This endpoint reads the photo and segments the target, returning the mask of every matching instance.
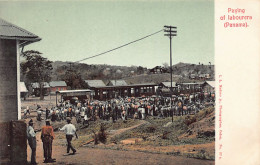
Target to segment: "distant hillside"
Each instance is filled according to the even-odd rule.
[[[53,67],[52,80],[62,80],[66,72],[72,70],[78,72],[81,76],[83,80],[88,79],[101,79],[106,82],[112,79],[122,79],[126,80],[129,84],[142,83],[151,83],[149,82],[159,83],[163,81],[170,81],[170,68],[166,68],[168,73],[158,74],[150,74],[149,69],[139,66],[133,66],[129,67],[125,66],[102,65],[85,64],[79,63],[73,63],[67,62],[55,61],[53,63]],[[190,82],[189,77],[192,74],[198,75],[201,74],[211,74],[214,78],[214,65],[200,65],[185,63],[179,63],[172,66],[174,76],[172,81],[177,81]]]

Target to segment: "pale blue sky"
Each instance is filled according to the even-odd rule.
[[[140,1],[124,2],[120,1],[100,2],[81,1],[73,2],[0,2],[0,17],[33,33],[42,38],[42,41],[26,46],[25,50],[33,49],[42,52],[43,56],[53,61],[75,61],[104,52],[162,29],[164,25],[178,26],[177,33],[178,36],[173,38],[173,64],[180,62],[196,63],[201,62],[205,64],[209,62],[214,63],[214,1],[204,0],[199,1],[168,1],[158,2]],[[149,67],[160,65],[165,62],[169,63],[169,39],[161,32],[151,37],[105,55],[84,61],[84,63],[95,64],[125,65],[129,66],[133,65]]]

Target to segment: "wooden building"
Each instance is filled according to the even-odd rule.
[[[127,86],[128,84],[124,81],[126,80],[110,80],[107,85],[108,86]]]
[[[123,97],[127,96],[128,97],[136,97],[147,96],[151,96],[155,94],[155,88],[157,85],[158,84],[150,83],[146,83],[142,84],[138,84],[124,85],[106,86],[102,86],[93,88],[94,92],[94,99],[102,100],[106,100],[114,98]]]
[[[39,83],[32,83],[31,85],[33,90],[32,94],[36,96],[37,97],[41,96],[40,95],[40,88]],[[49,83],[45,82],[43,84],[43,93],[46,97],[47,96],[50,94],[50,88],[51,90]]]
[[[26,124],[22,121],[16,121],[22,118],[21,117],[20,78],[20,56],[21,52],[25,46],[34,42],[42,40],[37,36],[28,31],[6,21],[0,18],[0,74],[1,78],[0,85],[0,129],[1,133],[0,144],[0,164],[27,164],[27,145]]]
[[[200,92],[202,91],[202,86],[204,82],[196,82],[192,83],[192,82],[190,83],[179,83],[175,84],[178,86],[179,93],[186,94],[190,94]]]
[[[26,30],[21,28],[2,19],[0,19],[0,74],[1,78],[0,85],[0,122],[4,121],[8,121],[21,119],[21,110],[20,89],[20,56],[21,48],[27,45],[41,40],[39,37]]]
[[[203,87],[203,92],[206,93],[215,93],[215,81],[208,81],[204,82],[202,86],[203,86],[202,89]]]
[[[161,66],[157,66],[149,70],[150,73],[157,74],[166,73],[167,71],[167,69]]]
[[[101,87],[106,86],[104,82],[101,80],[85,80],[85,82],[87,86],[87,88],[92,89],[99,87]]]
[[[51,81],[49,84],[50,88],[50,92],[51,94],[55,94],[56,91],[62,91],[67,90],[67,85],[65,81]]]

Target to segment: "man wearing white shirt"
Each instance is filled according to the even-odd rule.
[[[33,122],[32,118],[29,122],[29,126],[27,128],[27,137],[29,145],[32,151],[31,152],[31,163],[32,165],[36,165],[37,164],[36,161],[36,136],[33,126]]]
[[[67,153],[69,153],[70,149],[73,151],[73,156],[76,152],[76,151],[72,145],[71,142],[74,135],[76,135],[76,137],[77,139],[78,137],[76,133],[76,129],[75,126],[71,123],[71,119],[69,118],[67,118],[67,124],[60,129],[60,130],[65,132],[68,145],[67,143]]]

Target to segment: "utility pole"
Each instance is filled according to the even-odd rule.
[[[69,80],[71,84],[71,89],[73,89],[72,86],[73,88],[72,75],[72,67],[73,63],[70,62],[68,63],[70,66],[69,70],[68,68],[70,78],[69,76],[69,79],[71,80]]]
[[[167,33],[163,35],[166,36],[168,36],[170,39],[170,68],[171,84],[170,92],[171,94],[171,111],[172,109],[172,91],[173,93],[172,88],[172,38],[173,36],[177,36],[177,27],[173,26],[169,26],[165,25],[164,28],[165,28],[164,31],[165,32]],[[173,111],[172,113],[172,123],[173,121]]]

